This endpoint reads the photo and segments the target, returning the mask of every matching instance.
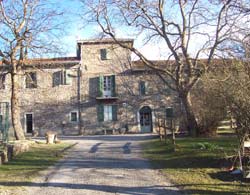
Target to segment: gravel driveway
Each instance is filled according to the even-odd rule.
[[[158,171],[151,168],[148,161],[141,157],[141,152],[140,143],[153,137],[150,135],[124,135],[120,136],[99,136],[77,137],[72,137],[70,139],[79,143],[69,151],[65,158],[56,165],[46,172],[45,177],[33,182],[27,186],[25,194],[36,195],[88,195],[125,194],[134,195],[169,195],[167,194],[175,195],[179,194],[178,190],[171,185]]]

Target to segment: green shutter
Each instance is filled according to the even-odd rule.
[[[148,92],[148,83],[146,82],[144,82],[143,90],[143,94],[146,95]]]
[[[112,121],[117,121],[117,112],[118,106],[116,105],[112,105]]]
[[[98,83],[98,96],[101,97],[103,96],[103,83],[104,77],[103,76],[99,76]]]
[[[56,71],[58,72],[54,72],[53,75],[53,87],[58,86],[62,83],[62,72],[60,71]]]
[[[169,96],[170,94],[171,96],[171,92],[172,92],[170,88],[166,85],[164,90],[165,94]]]
[[[105,49],[100,49],[101,60],[106,60],[107,58],[107,50]]]
[[[139,85],[140,95],[145,95],[146,93],[146,86],[144,81],[140,81]]]
[[[3,125],[3,115],[0,115],[0,132],[1,130],[2,134],[4,129],[2,123]]]
[[[112,75],[111,78],[111,95],[112,97],[116,97],[116,86],[115,79],[115,75]]]
[[[33,72],[32,75],[33,84],[34,88],[37,88],[37,73],[35,72]]]
[[[104,106],[102,104],[98,104],[100,105],[97,105],[97,118],[99,122],[105,121],[104,120]]]

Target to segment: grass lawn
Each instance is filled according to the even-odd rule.
[[[162,169],[163,173],[167,174],[167,177],[178,187],[191,194],[200,195],[223,195],[250,194],[250,181],[243,181],[240,176],[237,177],[230,175],[226,168],[231,165],[225,159],[225,154],[230,155],[237,147],[237,142],[235,137],[220,137],[218,138],[179,138],[176,140],[177,146],[176,152],[174,153],[170,143],[165,144],[165,143],[158,140],[153,140],[143,144],[145,157],[150,159],[154,167],[158,169]]]
[[[62,158],[62,154],[59,152],[73,144],[65,143],[64,143],[49,145],[41,143],[42,144],[32,144],[32,145],[29,151],[16,156],[15,158],[8,163],[0,166],[0,183],[16,182],[29,182],[31,181],[33,177],[37,176],[38,172],[45,169],[50,166],[54,164],[61,158]],[[9,185],[2,185],[0,184],[0,192],[6,190],[10,190],[18,187],[6,187]]]

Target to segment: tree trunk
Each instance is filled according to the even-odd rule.
[[[184,107],[186,113],[187,125],[187,129],[190,135],[194,137],[198,136],[198,125],[194,114],[192,109],[191,104],[190,94],[188,93],[189,94],[181,95],[180,97]]]
[[[12,88],[10,89],[12,90],[11,97],[11,112],[12,124],[14,129],[15,135],[16,140],[25,140],[25,137],[23,129],[21,124],[20,111],[19,98],[20,94],[19,87],[20,89],[19,75],[15,73],[12,72],[11,75],[11,84]]]

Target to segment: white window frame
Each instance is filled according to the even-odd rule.
[[[112,91],[111,93],[112,85],[112,76],[103,76],[103,95],[106,97],[111,97]]]
[[[79,112],[75,110],[74,110],[70,112],[69,115],[69,119],[71,123],[75,123],[79,122]],[[76,113],[76,121],[72,121],[72,115],[70,114],[75,113]]]
[[[103,115],[104,113],[104,121],[112,121],[113,119],[113,115],[112,111],[113,113],[112,105],[104,105],[103,113],[104,111]]]

